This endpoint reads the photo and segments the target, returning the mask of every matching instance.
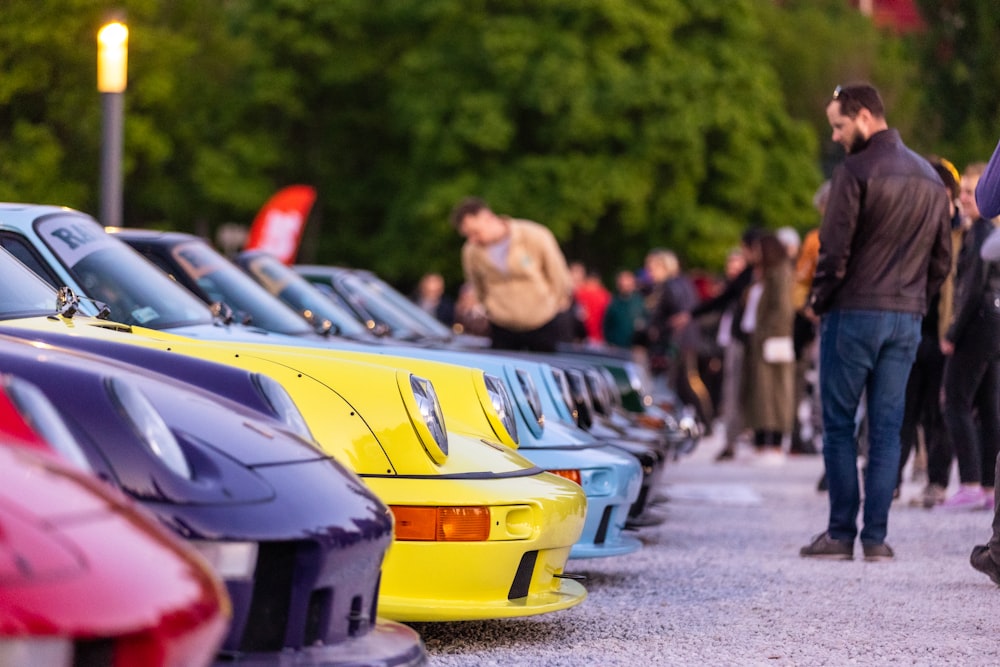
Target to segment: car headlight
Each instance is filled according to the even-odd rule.
[[[574,401],[567,376],[564,369],[552,367],[552,372],[560,391],[561,398],[574,422],[578,422],[579,418],[578,410]]]
[[[147,448],[173,472],[187,479],[192,479],[192,472],[181,448],[161,416],[144,394],[131,383],[117,377],[110,377],[107,382],[108,389],[123,414],[131,423]]]
[[[254,542],[230,542],[193,540],[188,542],[211,566],[222,580],[252,580],[256,569],[258,550],[258,544]]]
[[[649,379],[644,370],[640,369],[639,365],[634,363],[627,363],[624,366],[628,381],[633,390],[642,395],[648,394],[645,388],[650,383]]]
[[[444,462],[448,454],[448,438],[442,409],[432,383],[427,379],[414,375],[404,370],[398,370],[397,379],[403,401],[407,408],[412,423],[425,449],[433,460],[440,464]]]
[[[593,417],[592,404],[583,374],[577,370],[571,369],[566,371],[566,373],[569,383],[570,390],[574,403],[577,407],[579,425],[585,429],[589,429],[593,424]]]
[[[294,432],[308,441],[313,442],[314,438],[303,415],[285,388],[270,376],[258,373],[254,373],[252,377],[256,386],[279,419]]]
[[[72,667],[75,663],[73,642],[69,639],[57,637],[31,637],[17,638],[7,637],[0,639],[0,665],[45,665],[53,667]]]
[[[595,369],[587,369],[585,372],[585,379],[593,401],[595,409],[601,414],[606,415],[610,415],[611,411],[611,404],[608,391],[603,379]]]
[[[524,420],[532,434],[537,438],[542,436],[544,425],[544,414],[542,404],[536,385],[528,370],[505,363],[503,368],[507,383]]]
[[[499,440],[505,445],[516,447],[519,443],[519,436],[511,398],[506,386],[502,380],[494,375],[485,372],[481,374],[485,391],[485,396],[481,396],[481,403],[488,420]]]
[[[622,398],[620,389],[614,376],[608,368],[602,366],[597,369],[604,381],[610,402],[613,407],[622,408]]]
[[[92,472],[93,470],[79,444],[71,433],[54,405],[36,385],[23,379],[8,375],[4,375],[2,380],[4,388],[25,421],[59,454],[81,469]]]

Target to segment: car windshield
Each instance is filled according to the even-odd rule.
[[[10,319],[52,315],[56,309],[56,293],[54,289],[25,266],[6,250],[0,249],[0,283],[3,287],[0,291],[0,319]]]
[[[371,273],[359,272],[350,274],[344,281],[354,291],[364,290],[372,303],[372,308],[378,308],[380,313],[389,318],[412,330],[419,332],[420,336],[446,340],[451,338],[452,334],[450,329],[386,282]]]
[[[416,320],[402,312],[385,298],[378,286],[371,285],[354,272],[345,272],[338,283],[350,293],[351,297],[365,309],[375,321],[383,324],[389,328],[394,338],[406,340],[417,340],[427,337],[426,329]]]
[[[307,280],[273,256],[258,253],[251,255],[242,255],[237,262],[262,286],[270,293],[301,314],[311,313],[316,321],[329,320],[339,334],[354,337],[361,337],[370,333],[352,313],[332,301]]]
[[[308,336],[316,333],[301,316],[272,295],[234,264],[205,243],[198,239],[176,245],[171,251],[172,258],[211,300],[224,303],[241,316],[249,316],[251,325],[267,331],[289,335]]]
[[[127,324],[159,329],[211,323],[213,317],[207,307],[128,246],[110,235],[94,220],[82,215],[67,214],[47,217],[38,221],[35,226],[38,234],[71,274],[86,296],[104,302],[111,309],[110,319]]]

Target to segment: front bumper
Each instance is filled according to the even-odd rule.
[[[617,556],[635,552],[641,548],[641,541],[624,533],[630,509],[639,497],[643,480],[643,473],[637,458],[609,444],[585,447],[551,448],[524,448],[517,450],[538,466],[547,470],[579,469],[583,478],[583,489],[587,496],[587,509],[585,526],[579,540],[572,547],[570,558],[589,558]],[[596,472],[594,484],[588,483],[588,471]]]
[[[587,592],[578,582],[562,577],[572,547],[583,530],[587,500],[577,484],[542,472],[526,476],[471,479],[438,479],[423,477],[366,477],[366,481],[385,503],[412,504],[412,498],[424,498],[427,506],[489,506],[493,527],[490,539],[483,541],[394,541],[384,562],[378,614],[398,621],[454,621],[528,616],[569,608],[583,601]]]

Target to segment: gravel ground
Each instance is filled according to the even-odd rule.
[[[821,456],[793,457],[780,466],[766,467],[744,459],[723,463],[712,462],[719,443],[706,439],[691,455],[670,468],[663,486],[665,523],[638,532],[645,548],[636,553],[609,559],[571,559],[566,571],[585,575],[588,598],[575,608],[542,616],[482,622],[413,623],[425,642],[432,666],[513,665],[573,666],[578,665],[1000,665],[1000,590],[967,563],[971,547],[990,537],[990,511],[948,515],[908,506],[907,500],[918,493],[923,483],[908,479],[890,515],[888,541],[897,552],[894,562],[867,563],[861,559],[858,545],[855,561],[814,561],[798,557],[798,549],[826,527],[827,499],[815,489],[822,470]]]

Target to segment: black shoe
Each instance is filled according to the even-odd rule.
[[[864,560],[870,562],[892,560],[894,557],[894,553],[891,547],[884,542],[879,544],[862,544],[864,556]]]
[[[715,461],[719,462],[720,461],[732,460],[735,455],[733,449],[729,447],[726,447],[718,453],[715,458]]]
[[[819,558],[839,560],[853,560],[853,541],[838,540],[831,538],[827,532],[815,536],[810,544],[800,549],[800,556],[805,557]]]
[[[985,545],[978,545],[974,547],[970,557],[970,563],[974,569],[987,575],[996,585],[1000,586],[1000,566],[991,557],[989,548]]]

